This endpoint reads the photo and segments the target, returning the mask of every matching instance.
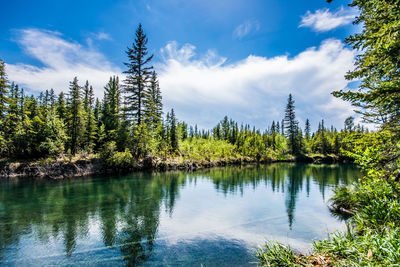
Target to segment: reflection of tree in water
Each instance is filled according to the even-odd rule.
[[[289,227],[291,230],[293,224],[297,198],[298,193],[302,190],[303,184],[303,176],[306,166],[302,164],[300,165],[295,165],[289,168],[287,174],[287,180],[288,178],[287,185],[286,198],[285,202],[287,214],[288,216]]]
[[[246,166],[239,168],[216,168],[196,173],[190,176],[194,179],[198,176],[210,177],[213,181],[217,190],[221,191],[225,194],[243,193],[245,187],[249,186],[254,189],[258,186],[260,182],[264,182],[266,186],[270,186],[273,192],[277,191],[284,193],[286,197],[285,202],[286,210],[288,217],[289,228],[292,228],[295,217],[296,204],[299,192],[305,189],[308,198],[310,194],[310,186],[311,182],[318,183],[321,195],[325,200],[325,191],[327,187],[336,186],[340,184],[347,184],[355,178],[359,176],[359,171],[351,165],[318,165],[286,163],[280,163],[278,164],[273,164],[257,166]]]
[[[34,228],[39,239],[46,243],[52,238],[62,237],[67,257],[75,252],[78,237],[83,237],[88,234],[90,226],[90,218],[98,217],[103,241],[106,246],[116,246],[120,248],[127,265],[136,265],[144,262],[151,254],[159,222],[160,209],[163,202],[168,212],[172,213],[175,201],[178,195],[178,188],[185,183],[186,175],[177,172],[160,174],[135,174],[131,176],[105,179],[91,179],[64,181],[59,182],[38,180],[4,181],[0,188],[0,260],[3,256],[3,250],[9,245],[18,243],[20,236]]]
[[[151,256],[158,228],[161,209],[172,215],[176,200],[179,196],[179,190],[187,181],[196,183],[197,179],[211,179],[216,189],[224,194],[243,194],[246,188],[256,189],[261,183],[275,191],[282,192],[286,195],[285,203],[290,227],[292,226],[295,216],[297,198],[304,185],[308,196],[311,182],[318,183],[322,196],[326,187],[349,182],[353,177],[358,176],[358,171],[351,166],[341,165],[333,167],[283,163],[260,166],[253,166],[217,168],[190,173],[180,172],[152,173],[138,173],[126,176],[97,179],[86,178],[60,181],[26,180],[2,181],[0,185],[0,259],[3,259],[4,250],[9,249],[10,245],[18,243],[21,236],[28,232],[34,232],[43,243],[48,243],[52,239],[62,238],[66,256],[72,256],[76,250],[78,238],[87,236],[92,223],[99,223],[102,240],[105,246],[119,249],[127,265],[136,265],[143,264]]]

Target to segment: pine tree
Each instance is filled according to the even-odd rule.
[[[49,102],[50,108],[51,110],[55,109],[55,93],[53,88],[51,88],[49,95]]]
[[[272,149],[275,150],[275,144],[276,134],[276,130],[277,126],[275,125],[275,121],[273,121],[271,127],[271,141]],[[278,130],[279,132],[279,128],[278,126]]]
[[[116,132],[120,124],[120,116],[121,118],[120,109],[120,92],[119,81],[118,77],[114,76],[109,78],[111,79],[104,88],[105,89],[102,107],[102,120],[104,124],[107,135],[111,140],[115,141],[116,137]]]
[[[3,120],[5,116],[6,106],[8,101],[8,97],[9,87],[8,81],[5,69],[5,64],[0,58],[0,121],[2,118]]]
[[[170,142],[171,152],[174,153],[178,150],[178,144],[177,125],[177,121],[175,115],[174,109],[171,109],[171,111],[168,117],[169,117],[169,136]],[[196,127],[197,129],[197,124]]]
[[[95,142],[95,149],[98,150],[101,148],[104,143],[103,141],[105,141],[105,128],[103,122],[102,124],[101,115],[101,104],[98,98],[97,97],[95,102],[94,109],[94,120],[96,132],[95,137],[96,137]]]
[[[125,91],[125,101],[127,116],[135,121],[136,125],[140,125],[143,121],[145,110],[145,101],[148,97],[148,90],[147,88],[150,77],[152,66],[148,66],[154,55],[147,56],[148,52],[146,47],[148,40],[140,23],[136,32],[136,37],[131,49],[128,47],[126,52],[130,62],[124,63],[129,69],[125,72],[127,75],[124,81],[125,85],[124,87]]]
[[[349,116],[349,117],[345,119],[344,125],[344,129],[345,131],[350,133],[353,132],[354,124],[354,118],[351,116]]]
[[[18,106],[20,117],[20,121],[23,121],[25,118],[25,114],[26,116],[25,112],[26,108],[25,110],[25,97],[24,90],[25,89],[21,88],[18,104]]]
[[[307,117],[305,124],[305,137],[308,141],[310,139],[311,129],[310,123],[308,118]]]
[[[86,82],[83,88],[83,95],[84,93],[83,102],[83,108],[86,113],[89,109],[89,92],[90,88],[88,80],[86,80]]]
[[[287,106],[286,106],[284,122],[285,128],[286,137],[288,138],[288,142],[290,151],[292,154],[296,154],[300,152],[299,149],[299,145],[297,140],[298,132],[298,123],[295,117],[295,110],[294,101],[291,94],[289,94]]]
[[[64,94],[62,91],[59,95],[57,102],[57,114],[59,118],[65,122],[67,118],[67,110],[65,100]]]
[[[19,114],[18,103],[19,89],[18,85],[14,85],[14,83],[12,83],[10,87],[10,91],[9,93],[7,109],[6,113],[7,113],[6,117],[4,119],[4,129],[1,130],[4,131],[4,137],[8,144],[8,149],[9,153],[14,153],[16,152],[15,147],[15,135],[17,127],[19,123],[19,118],[20,118]]]
[[[145,99],[145,112],[146,119],[149,125],[154,127],[161,121],[162,111],[162,98],[160,89],[159,84],[156,73],[154,70],[151,75],[150,84],[148,95],[148,98]]]
[[[85,123],[86,121],[85,130],[85,137],[84,139],[86,149],[87,147],[90,151],[93,147],[96,139],[96,122],[93,109],[94,101],[94,95],[93,88],[94,87],[90,86],[88,91],[86,92],[85,90],[84,107],[86,118]]]
[[[68,108],[69,113],[68,120],[68,134],[70,139],[70,143],[71,155],[75,155],[79,147],[81,141],[81,137],[83,128],[82,111],[81,88],[78,83],[77,77],[76,76],[72,82],[70,82],[69,95],[69,104]]]
[[[358,54],[355,60],[355,68],[347,73],[346,79],[360,81],[358,90],[341,91],[333,92],[334,96],[339,97],[351,103],[358,108],[357,112],[362,114],[364,120],[380,124],[385,127],[394,127],[397,134],[399,134],[400,118],[400,71],[399,34],[400,8],[399,1],[356,0],[351,2],[349,6],[356,6],[360,12],[353,24],[360,25],[362,31],[352,35],[345,40]]]
[[[324,155],[327,154],[328,148],[328,141],[326,135],[326,130],[324,124],[324,120],[322,120],[321,123],[321,140],[322,152]]]

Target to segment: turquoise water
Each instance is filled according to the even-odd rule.
[[[325,238],[328,233],[344,227],[344,223],[330,213],[327,203],[334,187],[341,184],[348,184],[361,175],[353,165],[315,165],[279,163],[271,165],[217,168],[193,172],[137,173],[121,176],[95,177],[56,181],[28,179],[0,181],[0,264],[9,266],[80,265],[119,266],[123,265],[136,266],[243,266],[251,266],[255,264],[254,250],[266,240],[275,240],[289,244],[297,250],[306,252],[311,246],[312,240]]]

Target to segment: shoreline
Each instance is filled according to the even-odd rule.
[[[281,160],[277,159],[257,160],[250,158],[218,159],[214,160],[184,160],[180,158],[175,158],[164,160],[157,158],[149,158],[138,162],[134,162],[129,168],[119,169],[105,167],[100,159],[96,157],[89,159],[81,159],[74,161],[59,161],[37,162],[29,161],[5,163],[0,164],[0,179],[27,178],[37,178],[64,179],[87,176],[117,173],[125,173],[143,171],[149,170],[154,171],[166,171],[173,170],[192,171],[216,167],[229,166],[236,166],[248,164],[263,164],[283,162],[322,164],[345,163],[352,163],[351,159],[345,157],[323,156],[301,156]]]

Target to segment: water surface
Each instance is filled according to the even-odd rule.
[[[348,184],[360,176],[360,172],[352,165],[314,165],[281,163],[259,166],[217,168],[194,172],[137,173],[121,176],[86,178],[57,181],[41,180],[0,180],[0,264],[12,266],[62,265],[138,266],[254,266],[254,249],[268,239],[286,243],[299,250],[304,251],[311,247],[312,240],[326,237],[327,233],[344,227],[344,223],[330,213],[326,202],[332,194],[332,189],[341,184]]]

